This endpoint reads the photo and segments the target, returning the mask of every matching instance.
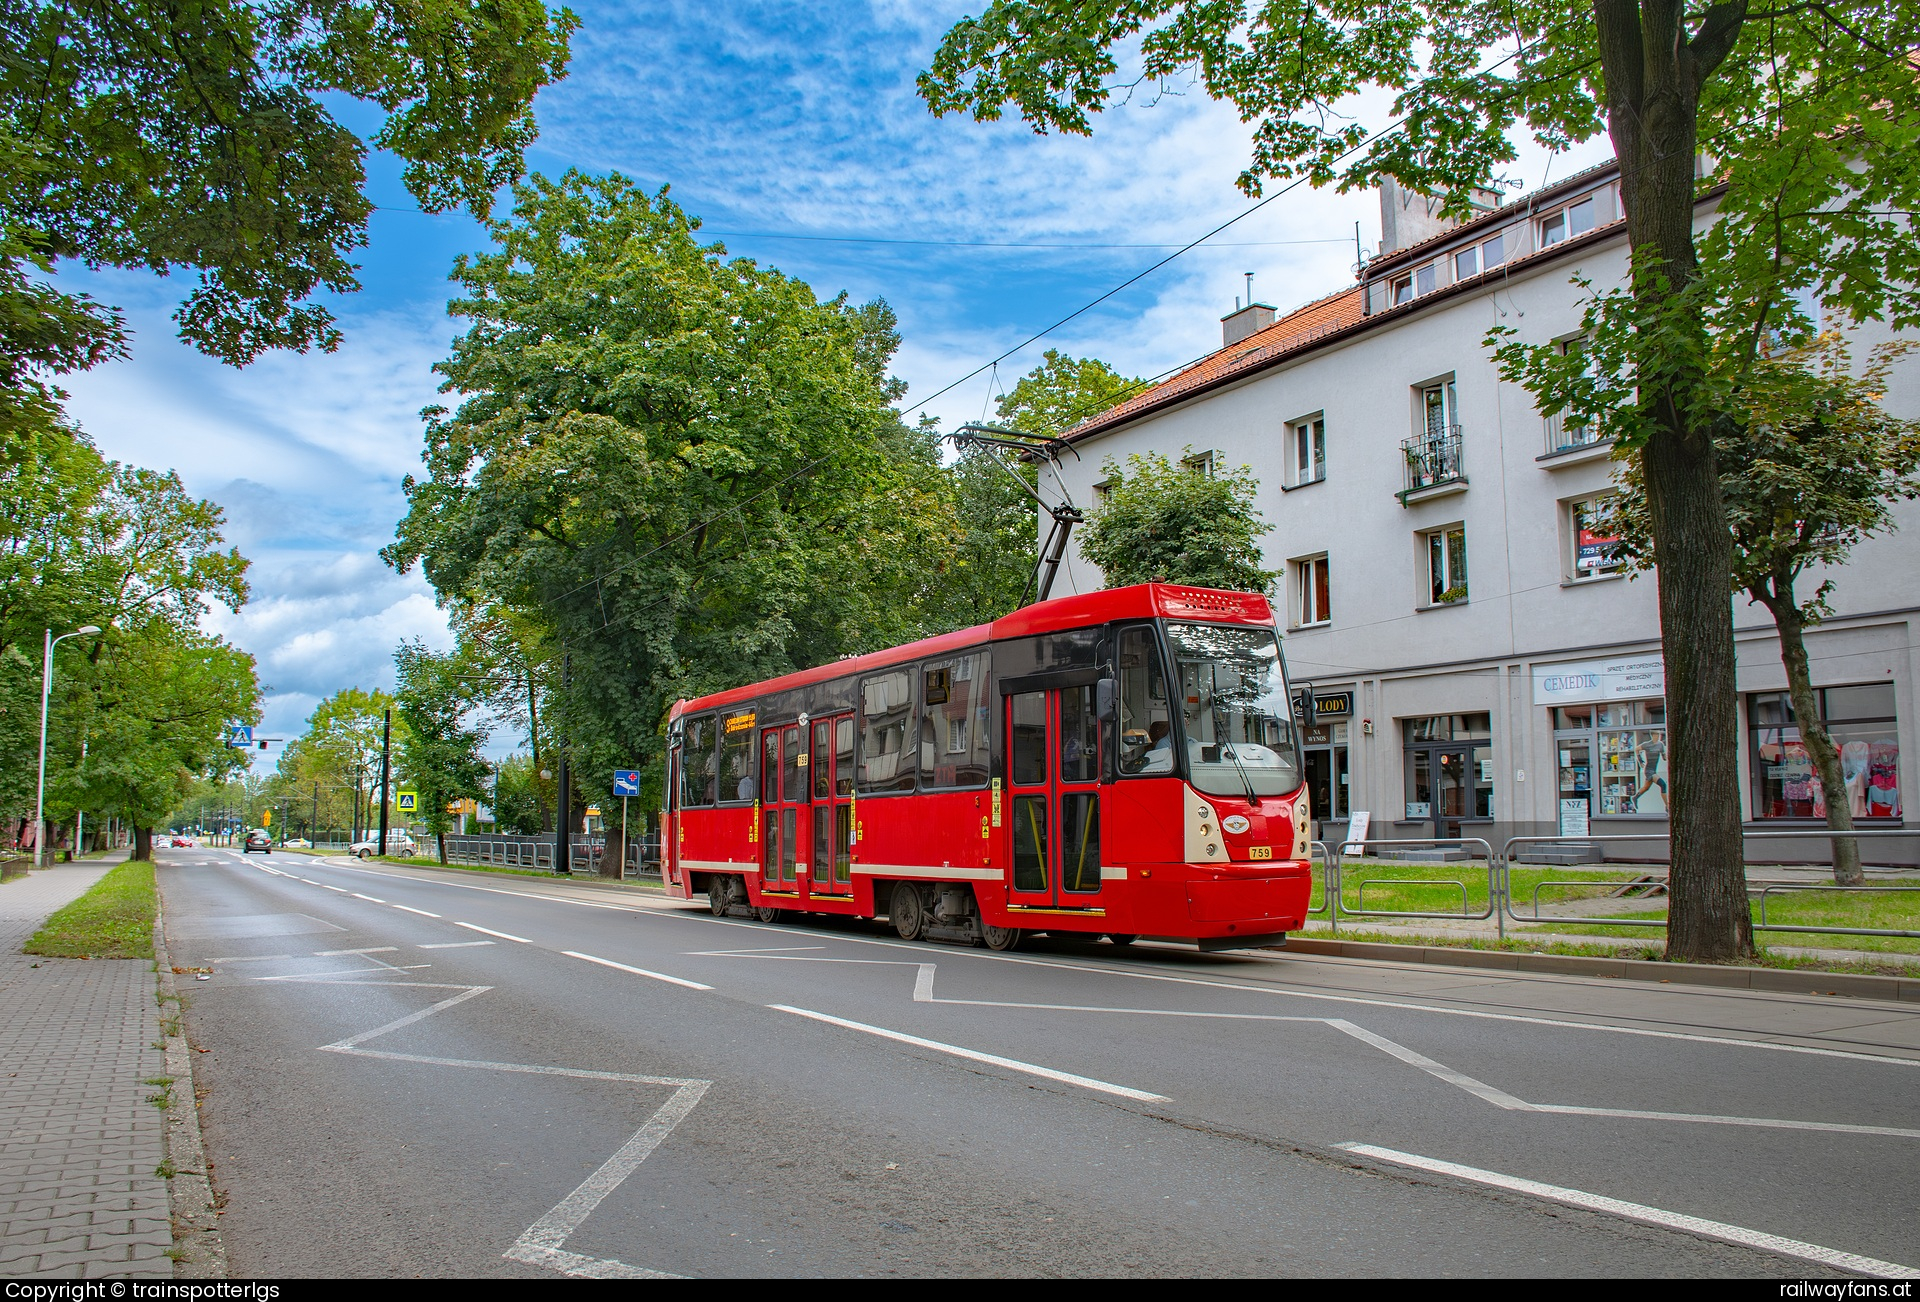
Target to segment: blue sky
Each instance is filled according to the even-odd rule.
[[[663,184],[728,247],[811,283],[819,296],[885,297],[899,314],[904,341],[894,369],[910,386],[905,409],[1172,251],[1249,204],[1232,185],[1247,156],[1247,131],[1232,112],[1197,92],[1143,97],[1098,118],[1095,137],[1035,137],[1020,124],[932,118],[912,84],[948,26],[978,3],[620,5],[573,2],[581,21],[568,78],[540,94],[534,171],[618,171],[651,188]],[[71,379],[72,412],[110,457],[179,470],[192,490],[226,507],[230,537],[253,561],[254,599],[238,616],[216,611],[209,624],[257,656],[268,696],[266,732],[295,736],[318,699],[345,686],[391,686],[391,649],[406,636],[446,645],[445,625],[424,582],[388,571],[376,557],[404,508],[399,479],[419,467],[420,409],[436,400],[432,367],[456,332],[444,309],[452,258],[485,245],[471,219],[418,214],[384,159],[373,159],[371,244],[361,252],[363,292],[332,303],[347,336],[337,353],[270,357],[237,372],[180,345],[168,318],[185,281],[121,273],[61,277],[125,309],[135,333],[132,358]],[[1219,322],[1253,270],[1256,297],[1288,309],[1351,282],[1355,221],[1369,249],[1379,236],[1377,198],[1299,189],[999,367],[1006,388],[1049,346],[1100,357],[1131,374],[1155,375],[1219,346]],[[986,410],[996,377],[988,374],[924,407],[951,425]],[[1558,161],[1528,149],[1513,172],[1532,186],[1597,160],[1596,146]]]

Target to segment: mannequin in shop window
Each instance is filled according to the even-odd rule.
[[[1637,747],[1641,784],[1634,793],[1632,807],[1634,813],[1663,814],[1668,811],[1668,788],[1664,735],[1658,731],[1641,734],[1642,739]]]

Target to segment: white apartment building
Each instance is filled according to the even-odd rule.
[[[1073,431],[1061,483],[1081,508],[1097,506],[1107,463],[1150,450],[1207,469],[1245,464],[1259,477],[1267,567],[1284,571],[1277,598],[1293,680],[1312,683],[1322,713],[1305,740],[1317,835],[1344,835],[1353,812],[1367,811],[1374,837],[1470,836],[1627,834],[1666,830],[1667,750],[1655,578],[1617,573],[1587,522],[1590,504],[1612,486],[1611,446],[1538,411],[1527,391],[1501,379],[1483,340],[1494,325],[1512,326],[1526,342],[1575,341],[1581,326],[1575,275],[1604,287],[1624,280],[1628,253],[1612,164],[1447,227],[1401,191],[1382,192],[1384,250],[1365,265],[1358,284],[1283,316],[1258,303],[1225,317],[1223,349]],[[1863,543],[1835,578],[1834,617],[1807,635],[1815,682],[1841,753],[1856,822],[1895,829],[1920,797],[1920,747],[1920,508],[1901,506],[1901,530]],[[1793,726],[1773,623],[1765,609],[1736,597],[1743,813],[1751,830],[1811,830],[1824,824],[1823,795]],[[1920,414],[1920,364],[1897,369],[1888,401],[1895,411]],[[1101,574],[1072,549],[1054,594],[1099,588]],[[1870,844],[1869,862],[1913,862],[1920,835]],[[1823,842],[1770,846],[1821,856]]]

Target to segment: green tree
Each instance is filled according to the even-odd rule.
[[[491,805],[498,830],[506,833],[537,834],[551,830],[549,812],[553,803],[550,780],[542,780],[531,756],[517,754],[506,757],[496,767]]]
[[[197,271],[200,279],[176,315],[183,337],[213,356],[241,365],[270,348],[332,347],[339,336],[317,295],[357,288],[351,251],[364,243],[372,203],[363,195],[365,154],[370,144],[400,159],[404,184],[424,211],[463,206],[483,218],[498,187],[517,176],[535,128],[530,101],[539,88],[563,73],[575,17],[532,0],[422,0],[407,5],[381,0],[350,6],[230,0],[186,8],[20,0],[0,13],[0,270],[0,401],[45,397],[32,376],[86,367],[122,346],[119,315],[79,295],[63,294],[26,270],[49,272],[61,258],[98,266]],[[334,117],[343,97],[379,114],[379,126],[364,140]]]
[[[232,719],[257,719],[259,694],[252,657],[212,637],[154,619],[138,630],[106,636],[84,684],[88,699],[81,727],[88,742],[84,761],[75,763],[60,781],[61,806],[115,813],[128,819],[134,830],[133,859],[151,859],[152,832],[192,791],[195,777],[221,777],[245,766],[248,753],[226,746],[227,726]]]
[[[417,641],[404,644],[394,653],[399,683],[395,698],[407,726],[399,751],[399,771],[420,797],[420,816],[435,836],[439,861],[446,863],[445,836],[450,827],[449,803],[457,800],[482,798],[489,766],[480,751],[489,733],[486,725],[472,722],[472,708],[456,656],[436,654]]]
[[[1052,437],[1064,434],[1082,421],[1099,414],[1147,387],[1145,381],[1121,375],[1106,363],[1094,358],[1076,359],[1051,348],[1044,353],[1042,362],[1020,379],[1011,392],[1003,396],[995,409],[1004,422],[1020,432]]]
[[[1091,131],[1091,115],[1133,83],[1195,79],[1254,125],[1253,158],[1239,180],[1248,194],[1281,177],[1355,189],[1389,176],[1466,214],[1471,194],[1515,159],[1518,130],[1555,150],[1606,131],[1618,161],[1633,264],[1630,290],[1605,299],[1603,312],[1630,319],[1635,345],[1627,378],[1636,416],[1625,445],[1642,464],[1658,579],[1672,752],[1672,911],[1668,952],[1675,958],[1725,962],[1751,953],[1738,804],[1735,659],[1726,582],[1733,562],[1714,446],[1727,394],[1705,363],[1730,318],[1761,330],[1790,290],[1814,286],[1830,308],[1856,321],[1920,322],[1920,249],[1905,215],[1920,208],[1920,171],[1908,165],[1920,128],[1920,87],[1908,56],[1920,9],[1911,0],[1755,8],[1746,0],[1691,6],[1672,0],[1422,0],[1402,6],[1358,7],[1297,0],[998,0],[949,31],[919,87],[933,110],[996,119],[1010,104],[1037,130]],[[1344,108],[1368,89],[1390,93],[1397,123],[1377,132]],[[1715,193],[1715,222],[1697,235],[1696,201]],[[1119,75],[1118,49],[1139,52],[1136,76]]]
[[[1825,793],[1826,821],[1833,831],[1853,830],[1849,793],[1839,752],[1817,708],[1804,631],[1833,613],[1827,600],[1835,581],[1827,576],[1809,593],[1798,586],[1811,567],[1838,567],[1860,540],[1894,529],[1891,502],[1920,496],[1920,421],[1895,419],[1881,406],[1891,367],[1907,346],[1884,347],[1857,373],[1839,336],[1829,334],[1802,348],[1777,352],[1749,368],[1737,394],[1742,408],[1721,429],[1715,447],[1732,535],[1733,589],[1766,608],[1775,620],[1797,729]],[[1617,475],[1623,489],[1603,516],[1630,568],[1647,568],[1652,553],[1650,511],[1640,466],[1629,461]],[[1863,883],[1859,842],[1849,836],[1832,841],[1834,880],[1847,886]]]
[[[564,742],[579,772],[643,766],[657,798],[665,713],[673,700],[899,642],[926,631],[925,599],[956,526],[931,434],[905,428],[891,405],[900,391],[885,369],[899,341],[887,306],[817,301],[806,285],[695,240],[696,225],[668,197],[638,192],[624,178],[575,175],[520,186],[513,216],[490,227],[497,249],[457,262],[463,294],[449,309],[472,324],[439,370],[459,406],[429,411],[425,477],[408,481],[409,511],[385,557],[401,570],[417,562],[446,603],[511,610],[538,626],[557,680],[540,730]]]
[[[1259,483],[1247,466],[1227,473],[1208,473],[1183,464],[1175,466],[1159,453],[1129,456],[1124,469],[1110,458],[1102,464],[1108,491],[1104,503],[1092,515],[1081,536],[1081,554],[1101,568],[1110,588],[1159,580],[1234,591],[1269,593],[1277,574],[1262,568],[1258,539],[1269,529],[1252,502]]]
[[[277,773],[291,798],[313,819],[317,795],[318,818],[327,825],[340,827],[356,838],[377,821],[376,799],[386,712],[395,706],[395,698],[388,692],[347,687],[321,701],[307,721],[305,733],[288,743],[277,766]],[[406,725],[403,717],[395,720],[395,745],[402,743]]]

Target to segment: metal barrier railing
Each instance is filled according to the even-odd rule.
[[[1370,917],[1427,918],[1467,921],[1495,919],[1500,935],[1504,938],[1504,915],[1500,906],[1502,891],[1502,864],[1487,839],[1475,837],[1397,839],[1379,838],[1343,842],[1331,853],[1327,877],[1331,927],[1337,933],[1339,916]],[[1345,860],[1353,847],[1384,846],[1398,846],[1436,850],[1451,846],[1480,846],[1486,854],[1473,856],[1473,861],[1485,860],[1488,874],[1487,908],[1478,913],[1470,912],[1470,893],[1464,880],[1421,880],[1386,878],[1361,879],[1358,890],[1360,908],[1349,908],[1344,900]],[[1459,913],[1416,910],[1365,909],[1365,889],[1370,880],[1382,885],[1456,885],[1462,892],[1462,907]]]
[[[1758,892],[1759,916],[1753,923],[1754,930],[1788,933],[1852,935],[1898,938],[1920,938],[1920,931],[1890,928],[1860,928],[1769,922],[1765,914],[1768,894],[1814,891],[1845,894],[1920,893],[1920,887],[1852,886],[1835,883],[1779,883],[1762,886]],[[1667,928],[1667,918],[1640,919],[1611,916],[1542,915],[1539,910],[1539,890],[1548,887],[1593,887],[1602,883],[1572,879],[1546,879],[1535,885],[1532,916],[1517,912],[1510,888],[1504,891],[1504,917],[1534,925],[1543,922],[1568,925]],[[1908,838],[1920,836],[1920,829],[1869,828],[1841,832],[1822,827],[1790,830],[1756,830],[1743,832],[1743,841],[1818,841]],[[1501,848],[1502,875],[1509,884],[1515,846],[1620,842],[1670,842],[1670,832],[1587,836],[1519,836],[1508,838]]]
[[[1311,885],[1307,916],[1317,916],[1323,913],[1331,914],[1330,904],[1333,897],[1329,884],[1335,855],[1326,842],[1315,840],[1310,843],[1309,863],[1310,875],[1315,860],[1321,865],[1320,881],[1321,891],[1321,901],[1317,906],[1313,904],[1311,896]]]

